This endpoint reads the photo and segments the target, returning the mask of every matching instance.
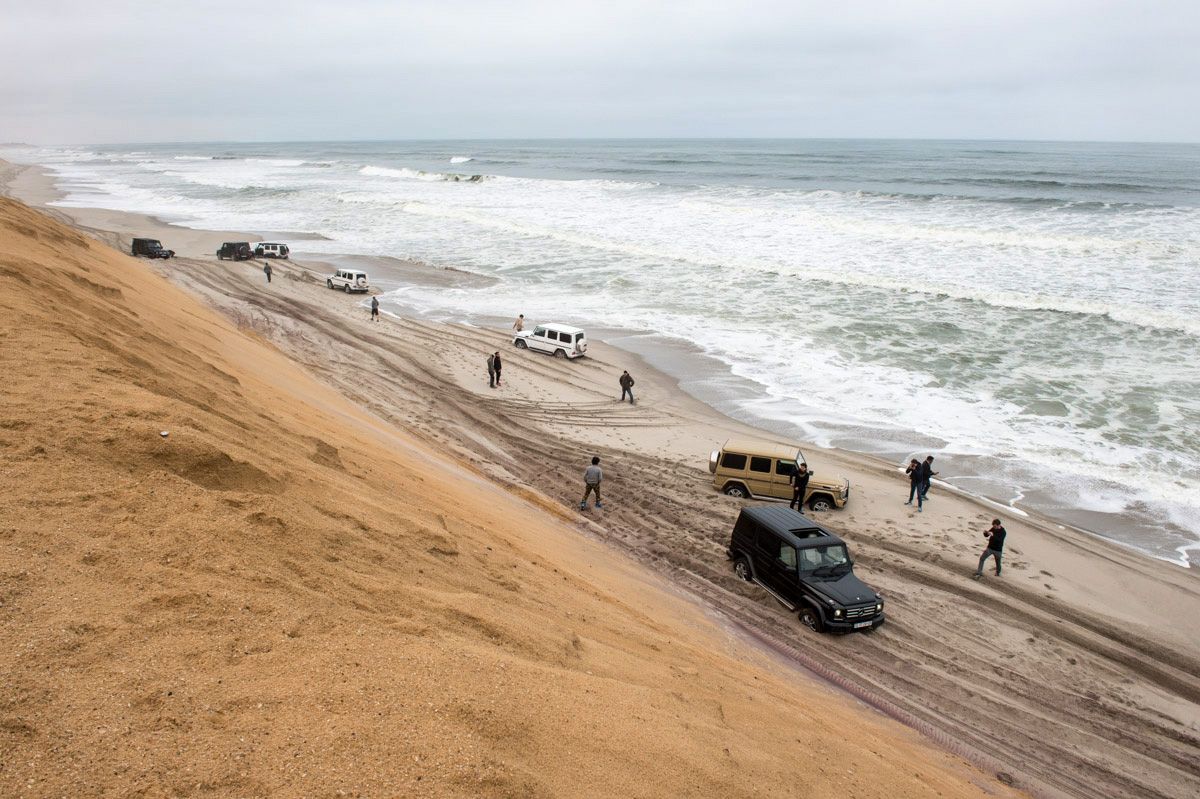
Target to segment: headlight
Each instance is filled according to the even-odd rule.
[[[833,614],[834,618],[841,618],[843,615],[843,610],[839,608],[840,609],[835,609]]]
[[[875,608],[877,613],[878,612],[882,611],[883,606],[883,602],[881,601],[880,601],[878,603],[877,601]]]

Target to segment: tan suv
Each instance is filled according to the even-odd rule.
[[[741,498],[775,499],[792,500],[790,477],[800,463],[807,463],[798,447],[746,439],[730,439],[722,448],[711,452],[708,469],[714,474],[714,486],[728,495]],[[809,481],[804,501],[813,511],[825,511],[845,507],[849,494],[849,480],[840,477],[833,480],[821,479],[814,475]]]

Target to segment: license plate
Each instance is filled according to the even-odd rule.
[[[871,626],[873,622],[869,621],[862,622],[854,623],[853,628],[858,629],[867,627]]]

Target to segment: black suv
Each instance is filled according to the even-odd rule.
[[[250,260],[253,256],[253,252],[248,242],[224,242],[216,253],[218,259],[229,259],[237,261],[244,260]]]
[[[131,251],[133,256],[168,259],[175,255],[174,250],[168,250],[163,248],[160,241],[155,239],[141,238],[134,238],[132,241]]]
[[[788,608],[798,612],[801,622],[815,631],[829,630],[846,632],[877,627],[884,622],[883,599],[853,574],[853,564],[843,540],[827,529],[788,507],[753,506],[742,509],[734,527],[727,555],[734,561],[734,572],[743,580],[757,583]]]

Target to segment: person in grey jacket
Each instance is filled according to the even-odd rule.
[[[580,506],[580,510],[586,510],[589,496],[593,493],[595,494],[595,508],[602,508],[601,499],[600,488],[603,477],[602,471],[599,465],[601,459],[595,455],[591,460],[591,465],[587,467],[584,474],[585,486],[585,491]]]
[[[497,376],[495,365],[495,358],[494,354],[489,354],[486,361],[487,369],[489,380],[489,386],[495,389]]]

